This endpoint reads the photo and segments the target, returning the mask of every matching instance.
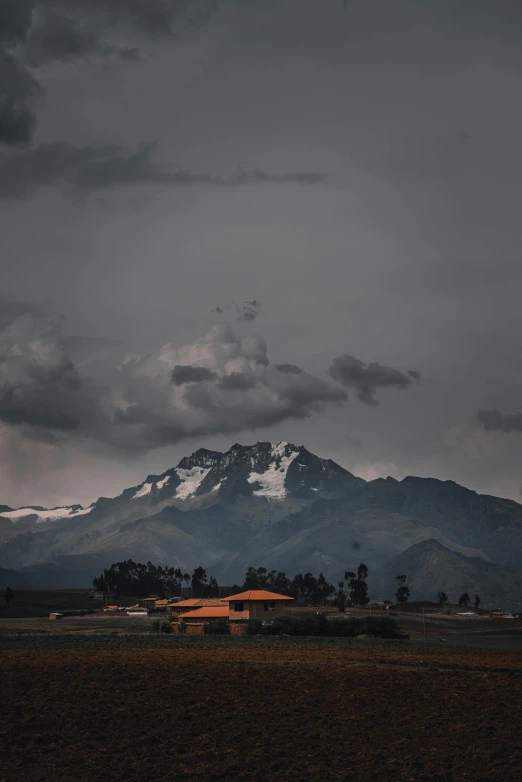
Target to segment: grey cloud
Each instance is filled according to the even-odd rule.
[[[141,60],[141,55],[140,50],[136,47],[123,47],[118,50],[118,54],[121,59],[127,61],[133,61],[135,62]]]
[[[254,336],[245,337],[241,342],[243,356],[248,359],[263,365],[268,365],[267,346],[265,341],[260,335],[252,335]]]
[[[245,171],[236,176],[233,181],[235,185],[259,183],[292,183],[304,185],[313,185],[321,183],[325,181],[327,177],[327,173],[315,172],[302,172],[278,174],[270,174],[257,170]]]
[[[171,444],[190,438],[252,430],[292,419],[304,419],[346,399],[346,393],[342,389],[304,372],[298,375],[280,373],[269,367],[265,341],[260,336],[240,338],[227,326],[215,326],[206,336],[192,344],[179,347],[165,345],[157,352],[142,356],[128,356],[122,365],[112,388],[106,388],[80,373],[64,350],[63,319],[56,315],[23,314],[0,332],[0,421],[39,440],[88,440],[129,451],[140,451]]]
[[[33,110],[27,105],[27,101],[38,92],[38,84],[28,70],[22,66],[11,51],[24,42],[31,25],[32,3],[27,0],[4,0],[0,6],[0,142],[9,146],[27,145],[31,140],[36,123],[36,117]]]
[[[232,372],[231,374],[223,376],[223,377],[220,383],[220,387],[226,390],[244,390],[255,387],[256,382],[254,377],[250,377],[240,372]]]
[[[476,418],[486,431],[520,432],[522,431],[522,412],[518,412],[509,414],[504,414],[497,410],[478,410],[476,414]]]
[[[297,375],[286,375],[279,373],[275,373],[274,385],[279,395],[295,408],[294,417],[308,417],[311,411],[318,412],[324,408],[325,403],[342,403],[346,401],[347,395],[345,391],[337,387],[333,386],[314,376],[304,373]]]
[[[277,371],[285,374],[289,374],[298,375],[303,373],[303,370],[301,368],[293,364],[283,363],[275,365]]]
[[[181,348],[166,345],[156,354],[126,358],[111,389],[78,372],[69,355],[104,348],[116,341],[64,336],[64,319],[58,315],[46,315],[29,304],[4,299],[8,304],[0,337],[0,421],[39,441],[88,440],[129,451],[146,450],[190,438],[258,429],[292,419],[304,419],[346,399],[345,391],[303,371],[296,373],[292,364],[290,373],[270,368],[266,343],[260,335],[238,337],[227,325],[215,327],[202,339]]]
[[[93,147],[76,147],[65,142],[57,142],[44,145],[0,159],[0,198],[19,198],[27,196],[40,187],[66,185],[76,193],[95,191],[120,185],[159,184],[180,187],[203,185],[226,187],[235,187],[255,183],[255,179],[249,181],[236,177],[226,178],[180,170],[170,170],[157,164],[151,159],[152,153],[156,148],[156,143],[143,143],[134,151],[129,151],[119,146]],[[242,314],[254,312],[251,307]],[[272,181],[285,181],[275,176]]]
[[[214,379],[217,375],[206,367],[186,365],[176,365],[173,370],[171,375],[172,381],[177,386],[190,383],[198,383]]]
[[[25,38],[30,27],[31,22],[31,18],[34,2],[33,0],[2,0],[0,7],[0,41],[6,45],[14,46]]]
[[[237,321],[253,321],[261,314],[262,302],[256,298],[251,300],[248,300],[241,304],[237,304],[234,302],[216,307],[211,311],[218,314],[223,314],[225,310],[235,310],[238,314],[236,318]],[[229,185],[253,184],[254,180],[250,182],[245,181],[236,177],[228,181]],[[221,184],[228,184],[224,179]]]
[[[36,118],[34,112],[27,102],[38,93],[39,87],[37,82],[27,70],[20,65],[15,57],[8,51],[2,48],[0,40],[0,142],[10,146],[25,146],[30,142],[36,123]]]
[[[32,315],[41,314],[40,308],[35,304],[30,302],[17,300],[4,294],[0,294],[0,332],[12,323],[18,318],[23,315],[32,314]]]
[[[421,373],[415,370],[408,370],[408,375],[418,382],[420,381],[422,377]]]
[[[261,312],[262,303],[258,300],[254,299],[255,300],[248,301],[236,309],[240,312],[240,313],[236,320],[240,321],[252,321],[256,319]]]
[[[347,388],[354,388],[359,400],[374,408],[381,403],[374,397],[377,390],[391,387],[401,389],[408,387],[412,382],[412,376],[396,369],[384,366],[376,362],[366,364],[351,355],[347,354],[334,358],[328,372],[331,377]]]
[[[75,16],[53,10],[48,8],[45,12],[36,14],[37,20],[32,27],[25,43],[24,52],[28,64],[33,68],[37,68],[50,62],[58,61],[65,62],[82,58],[95,54],[110,55],[115,48],[100,41],[99,32],[89,16]]]
[[[63,319],[56,315],[22,314],[0,332],[0,420],[8,424],[29,428],[35,435],[42,434],[42,430],[65,432],[79,430],[83,433],[101,432],[103,390],[94,382],[80,375],[61,346]]]
[[[107,36],[124,29],[136,35],[154,38],[175,34],[182,25],[185,29],[198,28],[207,25],[216,9],[215,3],[209,0],[191,8],[184,0],[2,0],[0,11],[0,142],[9,146],[28,145],[32,140],[36,124],[36,114],[27,104],[28,94],[20,94],[20,82],[31,80],[32,91],[38,89],[38,84],[21,63],[24,59],[33,69],[57,61],[70,61],[93,55],[108,55],[116,52],[125,61],[140,59],[137,47],[117,47]],[[16,59],[8,51],[18,46]]]

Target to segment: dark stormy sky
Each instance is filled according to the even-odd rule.
[[[421,475],[455,480],[479,491],[522,499],[522,263],[522,100],[522,7],[519,0],[40,0],[2,0],[0,10],[0,505],[87,503],[163,471],[200,446],[225,450],[234,442],[286,439],[335,460],[362,477]]]

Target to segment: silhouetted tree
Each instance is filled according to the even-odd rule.
[[[191,582],[192,592],[194,597],[205,597],[208,587],[208,580],[206,570],[200,566],[195,568],[192,575]]]
[[[368,568],[363,562],[359,566],[356,574],[351,571],[347,571],[345,574],[345,579],[348,583],[351,602],[356,605],[365,605],[369,602],[368,593],[368,589],[366,581],[368,574]]]
[[[346,598],[344,590],[344,581],[338,581],[338,590],[336,600],[336,605],[340,613],[341,612],[345,612],[346,602]]]
[[[7,607],[9,607],[11,602],[13,601],[15,597],[14,593],[10,587],[7,587],[4,593],[4,599],[6,608]]]
[[[481,600],[478,594],[476,592],[474,602],[474,606],[477,610],[478,609],[481,603]]]
[[[93,586],[100,591],[110,591],[127,596],[144,597],[149,594],[168,595],[179,595],[181,591],[181,585],[184,575],[179,568],[156,566],[149,561],[146,565],[129,560],[114,563],[98,577],[93,579]]]
[[[398,587],[396,593],[396,603],[403,603],[407,602],[410,595],[410,590],[405,584],[407,576],[403,574],[396,577]]]
[[[448,598],[447,594],[443,591],[439,591],[437,595],[437,599],[438,603],[442,604],[447,602]]]
[[[265,589],[282,594],[290,594],[292,582],[284,572],[272,570],[269,573],[265,567],[254,568],[252,566],[248,568],[243,586],[243,590],[258,589]]]
[[[461,595],[458,600],[458,604],[462,606],[468,606],[470,602],[470,598],[467,592]]]

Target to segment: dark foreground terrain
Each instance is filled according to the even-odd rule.
[[[467,649],[410,643],[336,639],[125,636],[70,636],[4,638],[0,644],[1,718],[0,725],[0,779],[9,782],[21,780],[362,780],[442,780],[505,781],[522,779],[522,657],[519,652]]]

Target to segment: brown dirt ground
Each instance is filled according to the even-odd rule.
[[[256,782],[271,780],[442,781],[506,782],[522,780],[522,661],[520,653],[480,652],[440,649],[326,648],[271,648],[261,644],[258,648],[172,649],[6,650],[0,659],[0,781],[11,782],[22,780],[245,780]]]

